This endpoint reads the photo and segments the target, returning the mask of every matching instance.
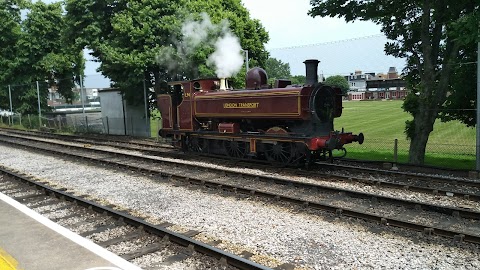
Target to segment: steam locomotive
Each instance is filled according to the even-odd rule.
[[[158,135],[171,138],[174,145],[186,151],[218,154],[240,159],[247,158],[262,158],[272,162],[288,165],[309,163],[317,160],[332,158],[332,150],[339,149],[347,153],[343,145],[354,142],[363,143],[364,137],[362,133],[355,135],[350,132],[334,131],[333,119],[342,115],[342,97],[341,90],[318,83],[318,60],[306,60],[306,84],[293,86],[289,80],[276,80],[273,88],[269,88],[266,72],[260,68],[254,68],[248,71],[246,77],[246,89],[238,90],[228,88],[226,79],[202,79],[187,81],[170,82],[170,93],[157,95],[157,104],[162,116],[162,127]]]

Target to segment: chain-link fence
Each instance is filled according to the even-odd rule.
[[[335,120],[336,129],[344,128],[354,133],[364,132],[365,140],[363,144],[354,143],[345,146],[348,152],[346,157],[355,159],[407,163],[410,149],[410,142],[405,135],[405,122],[412,119],[411,115],[403,111],[402,107],[403,101],[399,100],[380,100],[376,101],[348,101],[343,103],[344,107],[343,115]],[[434,166],[475,170],[476,149],[475,144],[476,133],[474,128],[468,127],[458,121],[442,122],[438,119],[434,126],[434,130],[430,133],[425,153],[425,164]],[[395,150],[397,154],[395,159]]]
[[[159,141],[158,132],[161,127],[161,120],[157,115],[149,119],[149,126],[140,128],[134,123],[145,123],[145,118],[121,118],[103,117],[99,114],[89,114],[85,116],[78,114],[72,115],[39,118],[38,115],[26,115],[0,116],[0,125],[9,125],[19,128],[34,129],[52,132],[75,133],[90,133],[112,135],[122,135],[155,138]],[[439,123],[435,125],[437,129],[432,132],[426,148],[425,159],[425,164],[439,167],[475,170],[475,130],[464,126],[459,123]],[[397,163],[408,163],[410,141],[406,139],[401,126],[392,123],[389,137],[375,121],[368,123],[355,123],[365,128],[361,129],[356,127],[353,122],[343,121],[343,122],[350,123],[353,128],[348,130],[358,134],[361,130],[365,132],[365,140],[363,144],[354,143],[345,145],[347,152],[346,157],[350,159],[378,161]],[[344,152],[334,152],[335,156],[340,156]],[[379,117],[378,122],[385,121]],[[346,114],[345,118],[349,118],[350,114]]]
[[[149,125],[145,127],[145,119],[141,118],[127,117],[123,118],[103,117],[99,114],[87,115],[58,115],[54,117],[43,117],[39,118],[38,115],[29,115],[23,116],[18,114],[10,116],[0,116],[0,125],[13,127],[23,129],[32,129],[50,132],[69,133],[86,133],[95,134],[118,135],[138,136],[139,137],[158,138],[158,131],[161,126],[161,120],[156,117],[148,120]],[[142,122],[142,126],[137,124]]]

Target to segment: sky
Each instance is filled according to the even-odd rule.
[[[250,12],[252,18],[259,19],[269,33],[270,41],[265,45],[271,56],[289,64],[293,75],[304,75],[305,71],[303,61],[310,58],[320,60],[319,72],[326,77],[334,75],[347,75],[358,70],[378,73],[387,71],[390,66],[396,67],[400,73],[404,64],[404,60],[384,55],[384,44],[388,41],[380,30],[380,26],[368,21],[359,21],[347,23],[342,18],[330,18],[312,17],[306,14],[311,9],[310,0],[242,0],[243,4]]]
[[[310,0],[242,0],[243,4],[250,12],[252,18],[259,19],[269,33],[270,39],[266,46],[269,49],[321,43],[349,39],[380,34],[380,27],[370,22],[360,21],[352,23],[346,23],[343,19],[335,18],[325,18],[317,17],[313,18],[306,13],[311,9]]]
[[[383,48],[387,39],[381,34],[379,26],[369,22],[362,21],[346,23],[344,19],[312,17],[307,14],[311,7],[310,0],[242,0],[243,5],[248,9],[252,18],[258,19],[269,33],[270,41],[265,45],[271,56],[290,64],[292,75],[301,75],[305,74],[303,61],[311,58],[320,60],[319,71],[327,77],[333,75],[347,75],[357,70],[379,73],[388,71],[389,66],[395,66],[400,72],[405,61],[384,55]],[[108,87],[108,80],[95,71],[99,64],[92,61],[87,61],[85,73],[87,75],[85,87]],[[47,2],[56,2],[52,0],[43,0]],[[86,53],[87,60],[91,57]]]

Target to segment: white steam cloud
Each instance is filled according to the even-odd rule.
[[[182,32],[184,39],[185,44],[187,49],[194,49],[198,47],[202,43],[208,40],[210,34],[216,30],[217,28],[211,21],[207,13],[202,13],[201,15],[202,19],[199,21],[192,21],[190,20],[185,22],[182,26]]]
[[[243,64],[243,55],[241,52],[241,48],[240,43],[238,38],[228,31],[221,37],[216,41],[215,46],[215,52],[208,57],[207,65],[214,66],[217,77],[222,78],[227,78],[233,76],[239,72]]]
[[[213,24],[208,14],[202,12],[200,20],[187,20],[182,26],[182,40],[174,41],[174,47],[162,48],[157,56],[157,61],[161,64],[165,65],[169,70],[188,68],[192,66],[188,61],[193,53],[202,46],[210,46],[215,48],[215,52],[208,56],[207,65],[215,69],[217,77],[222,78],[232,77],[239,72],[243,64],[243,55],[239,40],[229,29],[227,20],[222,20],[220,24]]]

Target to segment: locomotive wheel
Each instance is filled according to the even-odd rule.
[[[307,153],[309,153],[308,149],[305,144],[301,143],[293,143],[292,146],[291,154],[292,158],[290,162],[291,164],[296,165],[300,165],[304,164],[310,161],[307,161]]]
[[[199,152],[204,153],[208,152],[208,143],[206,139],[195,137],[191,137],[188,143],[188,149],[193,152]]]
[[[227,141],[223,141],[223,147],[225,151],[229,157],[238,158],[244,158],[247,152],[247,143],[242,141],[231,141],[225,140]]]
[[[284,164],[289,164],[292,158],[292,145],[289,143],[283,142],[279,142],[275,144],[266,144],[265,147],[265,153],[267,160]]]

